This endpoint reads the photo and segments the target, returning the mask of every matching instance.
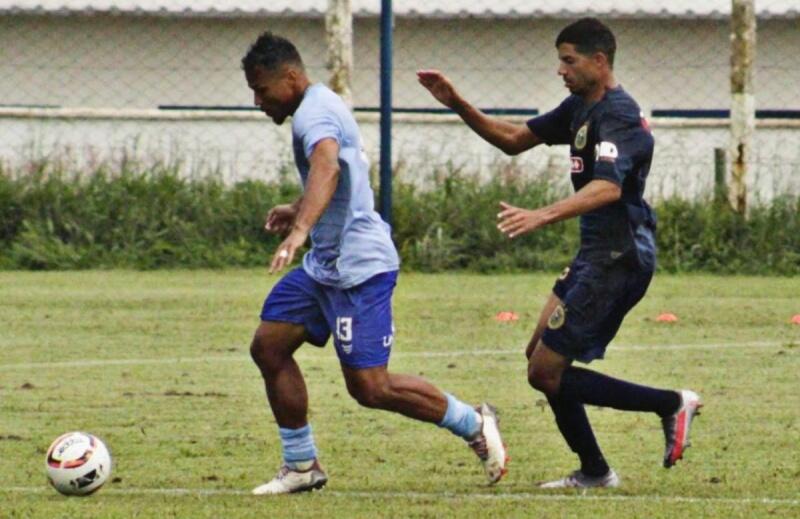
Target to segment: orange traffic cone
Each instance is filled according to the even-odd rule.
[[[517,313],[510,311],[501,311],[495,315],[494,319],[499,322],[507,322],[516,321],[519,319],[519,315]]]

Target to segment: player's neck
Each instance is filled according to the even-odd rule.
[[[597,82],[597,83],[592,89],[582,96],[585,103],[590,104],[596,103],[602,99],[608,91],[618,87],[618,85],[613,74],[610,74],[602,80]]]
[[[295,101],[292,106],[290,113],[293,115],[301,103],[311,85],[310,80],[306,76],[302,76],[298,81],[295,87]]]

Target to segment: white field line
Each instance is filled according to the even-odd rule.
[[[72,361],[16,363],[0,364],[0,371],[10,371],[34,369],[49,369],[79,367],[92,367],[186,363],[250,362],[250,357],[242,355],[230,355],[226,356],[208,356],[165,358],[98,359],[85,359]],[[763,341],[759,342],[723,343],[668,344],[662,345],[610,345],[611,352],[622,351],[650,351],[696,350],[752,349],[782,346],[784,342],[774,341]],[[403,358],[444,358],[468,356],[498,356],[509,355],[522,358],[525,349],[521,348],[510,350],[470,350],[407,352],[396,352],[392,354],[392,359]],[[308,356],[300,354],[299,358],[304,361],[319,360],[338,360],[335,355],[317,356]]]
[[[711,503],[741,505],[746,504],[778,505],[791,507],[800,506],[800,499],[760,497],[707,497],[651,495],[620,495],[616,494],[606,495],[582,493],[554,494],[524,492],[516,493],[461,493],[362,491],[348,491],[324,490],[320,492],[324,496],[373,499],[378,498],[462,500],[510,501],[530,500],[547,501],[567,501],[634,502],[700,503],[705,504]],[[250,496],[250,492],[245,490],[229,489],[173,488],[147,488],[109,489],[100,490],[99,495],[156,495],[200,497],[205,496]],[[45,493],[55,493],[50,487],[0,487],[0,493],[40,494]]]

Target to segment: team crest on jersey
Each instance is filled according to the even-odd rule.
[[[574,146],[577,150],[582,150],[586,146],[588,134],[589,124],[587,121],[577,132],[575,137]]]
[[[578,174],[584,172],[584,165],[582,157],[576,156],[570,157],[571,166],[570,170],[572,174]]]
[[[559,303],[549,317],[547,324],[548,328],[555,330],[560,328],[564,325],[566,316],[565,313],[565,309],[563,305]]]

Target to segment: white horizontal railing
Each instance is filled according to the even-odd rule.
[[[107,120],[178,121],[249,121],[265,119],[265,115],[258,111],[238,110],[204,110],[200,109],[182,110],[95,108],[76,107],[70,108],[0,107],[0,118],[59,120]],[[661,128],[724,128],[730,125],[728,118],[702,118],[656,117],[650,119],[651,126]],[[450,124],[461,120],[456,114],[436,114],[394,113],[393,121],[400,123]],[[783,129],[800,129],[800,119],[771,118],[758,118],[756,122],[756,128]],[[380,114],[371,112],[356,112],[355,117],[360,122],[374,123],[379,121]],[[525,122],[530,116],[512,115],[502,117],[508,121]]]

